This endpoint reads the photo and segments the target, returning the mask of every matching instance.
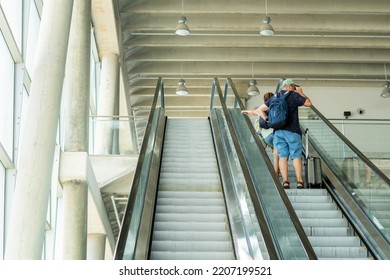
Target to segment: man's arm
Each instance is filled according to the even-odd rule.
[[[306,98],[305,102],[304,102],[303,106],[308,107],[309,107],[313,104],[312,103],[309,97],[307,97],[304,93],[302,88],[300,87],[296,87],[295,91],[301,95],[302,96]]]

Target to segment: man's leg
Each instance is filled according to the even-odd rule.
[[[302,150],[301,135],[296,133],[290,132],[287,136],[289,143],[290,152],[290,156],[292,160],[293,166],[295,173],[297,181],[297,187],[299,188],[303,188],[303,182],[302,161]]]

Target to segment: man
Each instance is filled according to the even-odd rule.
[[[297,180],[297,188],[304,188],[302,166],[302,147],[301,138],[302,136],[299,123],[298,107],[302,106],[309,107],[312,105],[311,101],[303,92],[302,88],[298,85],[296,85],[292,79],[285,79],[282,84],[281,89],[277,94],[278,98],[290,91],[290,94],[285,98],[288,105],[288,116],[289,122],[284,128],[274,129],[274,148],[278,151],[279,159],[279,167],[283,181],[283,188],[290,188],[290,183],[288,177],[288,157],[292,160]],[[261,116],[265,119],[267,118],[266,112],[271,101],[270,99],[260,106],[258,110]]]

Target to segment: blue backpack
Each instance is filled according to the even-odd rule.
[[[264,120],[259,114],[258,119],[258,121],[260,128],[269,129],[270,127],[268,123],[268,121]],[[268,116],[268,111],[266,113]]]
[[[290,94],[290,90],[281,96],[275,96],[270,100],[268,112],[268,119],[267,123],[270,128],[279,129],[284,127],[288,125],[289,121],[288,109],[288,105],[285,99]]]

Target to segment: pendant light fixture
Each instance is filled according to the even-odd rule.
[[[180,96],[185,96],[189,94],[187,87],[185,85],[185,80],[181,77],[178,82],[178,86],[176,90],[176,94]],[[181,74],[182,76],[183,68],[183,62],[181,62]]]
[[[176,90],[176,94],[180,96],[184,96],[188,95],[188,90],[185,85],[185,80],[181,78],[180,80],[179,78],[178,86]]]
[[[385,98],[389,98],[390,96],[390,83],[387,78],[386,68],[386,64],[384,64],[385,78],[384,88],[383,88],[381,93],[381,97]]]
[[[275,33],[273,28],[271,24],[270,25],[271,19],[268,15],[267,0],[265,0],[265,6],[266,14],[264,18],[263,19],[263,24],[260,30],[260,34],[263,36],[273,36]]]
[[[183,15],[184,5],[183,0],[182,1],[182,13],[178,21],[178,24],[177,24],[175,33],[180,36],[186,36],[190,34],[190,32],[189,28],[186,23],[187,23],[187,18]]]
[[[254,78],[253,61],[252,63],[252,79],[250,79],[249,84],[249,86],[247,90],[247,94],[250,96],[256,96],[260,94],[259,90],[256,85],[257,83],[255,79]]]

